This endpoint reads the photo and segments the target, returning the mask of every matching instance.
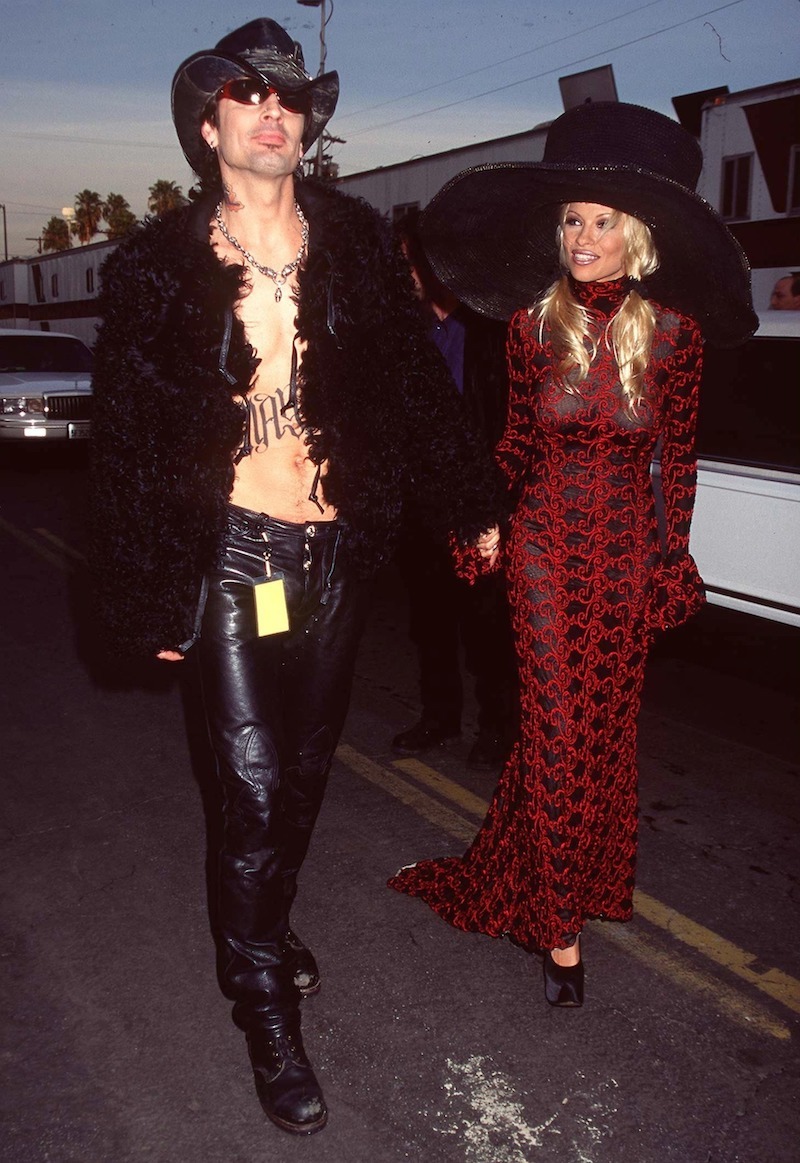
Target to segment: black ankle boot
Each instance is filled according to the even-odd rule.
[[[560,966],[554,961],[550,952],[546,951],[544,955],[544,976],[546,1001],[552,1006],[563,1007],[579,1007],[583,1005],[584,991],[584,968],[582,960],[572,966]]]
[[[293,972],[294,982],[303,997],[314,995],[320,990],[321,982],[319,970],[314,955],[293,930],[289,930],[286,935],[285,942],[290,951],[294,967]]]
[[[280,1128],[295,1134],[311,1134],[322,1129],[327,1122],[328,1112],[320,1086],[305,1053],[298,1020],[290,1023],[277,1023],[268,1027],[260,1027],[247,1032],[247,1043],[258,1095],[265,1114]]]

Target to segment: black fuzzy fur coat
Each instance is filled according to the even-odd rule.
[[[92,440],[92,557],[97,615],[109,647],[118,653],[150,655],[191,641],[203,576],[218,562],[233,478],[232,457],[242,441],[246,414],[241,405],[258,362],[232,309],[246,288],[244,267],[222,265],[208,241],[212,203],[205,199],[140,226],[110,255],[103,268],[94,382],[95,410]],[[405,500],[433,534],[470,540],[497,520],[499,492],[492,460],[469,425],[443,359],[425,334],[407,269],[382,218],[364,202],[304,180],[295,191],[310,225],[308,257],[299,275],[297,331],[306,346],[300,371],[300,417],[308,429],[311,460],[329,463],[322,482],[326,500],[337,509],[356,569],[367,575],[390,557]]]

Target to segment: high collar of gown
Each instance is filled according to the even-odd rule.
[[[575,299],[586,309],[599,316],[611,316],[618,310],[630,289],[627,278],[603,281],[579,282],[570,275],[568,277],[570,289]]]

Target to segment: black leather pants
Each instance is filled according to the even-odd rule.
[[[199,642],[199,656],[206,716],[224,798],[224,827],[219,869],[218,933],[222,987],[234,1004],[234,1019],[244,1030],[270,1025],[295,1008],[298,1000],[290,957],[284,943],[298,875],[322,801],[327,777],[348,707],[355,657],[364,615],[364,583],[353,578],[339,524],[333,522],[289,524],[230,505],[223,569],[211,575]],[[261,638],[256,635],[253,581],[265,578],[265,549],[272,569],[283,575],[290,621],[290,630]]]

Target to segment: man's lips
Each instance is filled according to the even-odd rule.
[[[286,139],[285,135],[278,131],[273,130],[267,131],[261,131],[252,135],[252,140],[259,144],[268,145],[282,145],[286,143]]]

